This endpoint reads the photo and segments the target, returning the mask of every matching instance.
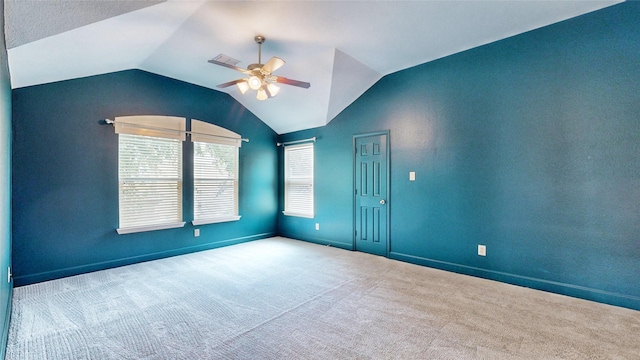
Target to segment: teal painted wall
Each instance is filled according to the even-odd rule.
[[[19,285],[280,234],[291,237],[350,249],[352,245],[353,203],[352,135],[390,129],[391,161],[391,258],[595,300],[640,309],[640,239],[640,60],[640,3],[629,2],[386,76],[325,127],[279,136],[226,94],[135,70],[13,90],[10,100],[8,73],[2,70],[0,155],[12,153],[12,170],[7,155],[0,179],[13,178],[13,188],[0,184],[0,200],[13,202],[1,219],[13,222],[2,228],[0,274],[6,275],[13,226],[13,255],[15,282]],[[100,119],[137,114],[176,115],[212,122],[252,139],[241,148],[240,222],[201,226],[202,236],[193,238],[193,227],[117,236],[117,137],[110,126],[99,125]],[[273,142],[299,139],[316,136],[316,217],[312,220],[282,216],[281,151]],[[184,220],[191,220],[191,188],[184,187]],[[477,244],[487,244],[488,257],[476,256]],[[10,286],[0,286],[3,300],[10,298]],[[12,117],[14,132],[13,149],[8,124]],[[185,164],[185,184],[189,183],[190,164]],[[417,173],[416,182],[408,182],[409,170]],[[6,51],[1,63],[6,70]]]
[[[0,5],[0,132],[0,328],[0,357],[4,358],[9,327],[12,293],[12,281],[8,281],[8,269],[11,265],[11,147],[11,90],[4,30],[4,1]]]
[[[278,135],[227,94],[141,71],[132,70],[110,74],[17,89],[13,90],[13,240],[14,279],[17,286],[101,269],[273,236],[276,232],[277,192],[277,151],[274,144]],[[200,237],[193,236],[193,195],[191,162],[185,160],[183,183],[183,217],[188,223],[184,228],[123,235],[118,235],[115,230],[118,226],[118,177],[117,164],[118,138],[112,126],[99,124],[103,119],[145,114],[178,116],[210,122],[240,134],[251,141],[243,144],[240,150],[240,221],[198,226],[201,231]],[[184,142],[185,159],[191,159],[191,143]]]
[[[640,85],[640,2],[628,2],[386,76],[325,127],[279,136],[279,142],[316,136],[315,191],[316,219],[302,219],[278,215],[278,233],[304,240],[348,248],[352,248],[353,220],[352,135],[390,129],[391,163],[391,193],[389,201],[391,217],[391,258],[627,307],[640,310]],[[487,257],[477,256],[477,244],[487,245]],[[416,181],[409,182],[409,171],[416,171]],[[320,231],[314,229],[314,223],[320,223]],[[282,210],[282,186],[279,205]]]

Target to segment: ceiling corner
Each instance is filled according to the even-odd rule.
[[[330,95],[326,122],[328,123],[353,102],[380,79],[382,75],[346,53],[335,48]]]

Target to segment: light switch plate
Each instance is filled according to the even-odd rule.
[[[411,181],[415,181],[415,172],[413,171],[412,170],[409,174],[409,180]]]
[[[478,245],[478,255],[481,256],[486,256],[486,245]]]

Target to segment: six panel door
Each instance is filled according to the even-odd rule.
[[[355,205],[355,250],[383,256],[388,256],[388,246],[387,229],[388,225],[387,182],[388,149],[387,134],[378,134],[369,136],[355,137],[354,162],[355,179],[354,183]]]

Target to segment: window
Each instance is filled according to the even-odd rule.
[[[191,132],[186,131],[186,119],[166,116],[133,116],[115,118],[115,130],[119,137],[118,153],[119,201],[119,234],[174,228],[184,226],[182,210],[183,175],[183,142],[186,138],[186,134],[190,132],[193,145],[193,161],[194,225],[236,220],[240,219],[238,208],[239,150],[242,140],[239,134],[208,123],[191,119]]]
[[[116,118],[116,131],[119,135],[118,156],[119,200],[119,234],[179,227],[184,226],[182,219],[182,142],[184,138],[185,118],[141,116],[133,117]]]
[[[284,214],[287,215],[312,218],[314,217],[314,148],[313,143],[306,144],[285,146],[284,150],[285,182],[285,205]]]
[[[194,225],[218,222],[238,220],[240,217],[238,213],[238,168],[239,148],[241,144],[240,135],[220,127],[197,120],[191,120],[192,131],[194,174]]]

